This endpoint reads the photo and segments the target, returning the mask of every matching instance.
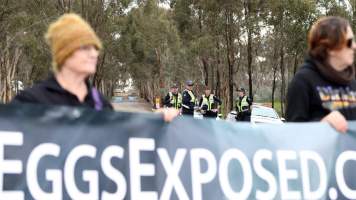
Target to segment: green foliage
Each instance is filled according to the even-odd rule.
[[[109,95],[112,88],[117,87],[117,83],[132,78],[142,95],[151,100],[154,96],[167,90],[172,81],[182,86],[186,79],[191,79],[198,83],[197,90],[207,83],[223,101],[225,105],[229,105],[230,91],[238,86],[248,87],[247,69],[249,55],[251,59],[251,69],[254,88],[253,93],[260,97],[271,97],[272,80],[276,79],[276,89],[280,91],[282,71],[276,67],[280,62],[279,50],[283,47],[285,71],[283,75],[290,81],[296,68],[303,60],[307,45],[306,39],[307,33],[312,23],[322,15],[338,15],[350,19],[352,26],[356,28],[356,2],[350,0],[351,8],[347,8],[345,1],[325,0],[273,0],[269,1],[251,0],[238,1],[234,0],[129,0],[58,1],[38,0],[34,1],[22,0],[11,1],[7,0],[0,0],[0,49],[20,47],[23,53],[18,67],[17,78],[22,80],[28,85],[45,78],[51,69],[51,55],[43,37],[49,23],[65,12],[76,12],[88,20],[103,41],[104,48],[99,61],[97,73],[93,79],[96,85],[105,85],[104,92]],[[160,7],[161,3],[169,5],[169,9]],[[250,48],[248,42],[248,33],[251,33]],[[12,40],[10,46],[5,40]]]

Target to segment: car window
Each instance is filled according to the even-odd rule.
[[[275,111],[274,110],[269,108],[254,107],[253,106],[251,115],[254,116],[261,116],[273,118],[279,118]]]

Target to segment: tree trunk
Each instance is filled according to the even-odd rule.
[[[228,80],[227,81],[226,88],[228,92],[226,96],[228,97],[226,106],[228,110],[231,110],[233,106],[233,68],[235,60],[234,56],[233,39],[233,32],[232,28],[233,22],[233,14],[231,10],[227,9],[225,12],[226,20],[225,33],[225,37],[227,49],[226,55],[227,57],[228,71],[227,76]]]
[[[209,67],[208,62],[206,58],[207,57],[202,57],[201,59],[203,66],[203,74],[204,82],[205,86],[209,86]]]
[[[16,75],[18,65],[20,61],[20,57],[22,56],[22,50],[18,47],[13,47],[15,48],[11,51],[9,48],[5,49],[1,55],[0,60],[0,70],[1,74],[0,79],[0,83],[1,89],[0,94],[1,98],[1,102],[6,103],[10,102],[14,95],[12,86],[14,86],[18,83],[15,79],[15,73]]]
[[[274,65],[273,68],[273,76],[272,91],[271,100],[272,104],[272,108],[274,108],[274,104],[275,100],[274,98],[275,96],[276,82],[277,66]]]
[[[247,22],[247,32],[248,36],[247,47],[247,66],[248,70],[249,88],[249,96],[252,97],[253,97],[253,93],[252,74],[252,35],[251,18],[250,20],[251,14],[251,3],[252,2],[248,1],[244,3],[245,9],[245,19]]]
[[[285,95],[285,75],[284,58],[284,49],[283,45],[281,45],[280,50],[280,64],[281,80],[281,111],[283,117],[284,115],[284,111]]]
[[[299,52],[295,51],[294,60],[293,72],[293,76],[294,76],[297,70],[298,64],[298,53]]]
[[[286,97],[285,93],[286,89],[285,76],[284,55],[284,43],[283,45],[284,39],[284,12],[282,11],[280,28],[279,26],[280,38],[279,40],[280,44],[280,64],[281,82],[281,114],[283,118],[285,115],[285,109],[284,109],[286,100],[285,102]]]
[[[211,84],[215,84],[215,94],[220,98],[221,98],[220,87],[220,78],[219,71],[221,63],[220,56],[220,49],[219,42],[217,39],[216,46],[216,67],[217,65],[216,70],[216,84],[215,82]],[[214,71],[213,73],[215,73]]]
[[[214,74],[215,70],[215,67],[214,66],[216,65],[212,64],[211,67],[211,73],[210,71],[211,76],[210,83],[209,81],[210,85],[211,91],[214,92],[214,88],[215,78],[215,72]],[[214,94],[216,94],[215,92]]]
[[[216,71],[216,75],[217,79],[216,84],[216,90],[215,92],[217,96],[221,98],[221,88],[220,75],[219,68],[217,68]]]
[[[277,68],[278,52],[278,47],[276,43],[278,42],[276,40],[275,43],[273,50],[272,66],[273,70],[273,76],[272,87],[272,91],[271,98],[272,108],[274,108],[275,97],[276,83],[276,78],[277,72],[278,66]]]
[[[164,68],[162,62],[161,54],[161,50],[158,48],[155,49],[156,55],[156,60],[158,68],[158,86],[155,94],[154,94],[156,98],[158,98],[162,99],[164,95],[165,81],[164,72]],[[156,82],[155,79],[154,82]]]
[[[356,26],[356,0],[352,0],[348,2],[352,3],[351,4],[352,10],[352,22],[351,27],[352,25],[352,30],[355,30]]]
[[[93,85],[98,88],[103,78],[103,70],[106,57],[106,54],[104,50],[103,56],[99,65],[97,65],[97,69],[95,75],[94,73],[93,81]],[[103,92],[105,91],[100,91]]]

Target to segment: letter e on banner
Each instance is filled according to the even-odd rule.
[[[20,200],[24,199],[24,193],[21,191],[4,191],[4,174],[18,174],[22,173],[22,162],[19,160],[5,160],[5,146],[21,146],[23,143],[23,134],[20,132],[16,132],[0,131],[0,199],[8,200],[9,199],[15,199]]]

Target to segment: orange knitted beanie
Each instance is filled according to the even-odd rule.
[[[52,62],[54,71],[59,71],[64,62],[74,51],[82,46],[87,45],[94,45],[99,51],[102,47],[101,42],[89,24],[82,18],[76,14],[64,14],[57,20],[50,25],[45,36],[46,39],[51,49],[52,57]]]

